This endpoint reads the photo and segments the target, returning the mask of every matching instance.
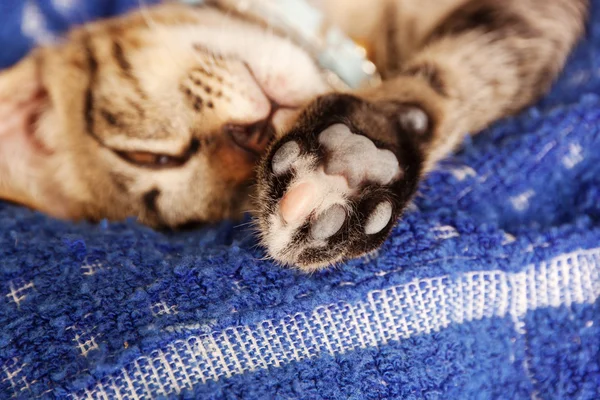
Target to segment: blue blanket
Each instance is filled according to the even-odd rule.
[[[389,398],[421,399],[489,398],[600,399],[600,72],[600,5],[596,5],[585,41],[579,47],[552,93],[537,105],[471,139],[421,185],[418,198],[377,255],[309,276],[286,270],[260,259],[265,255],[247,229],[229,221],[191,233],[167,234],[156,232],[131,221],[121,223],[79,224],[57,221],[17,206],[0,203],[0,398],[251,398],[364,399]],[[34,43],[83,21],[124,11],[139,4],[138,0],[2,0],[0,7],[0,67],[14,63]]]

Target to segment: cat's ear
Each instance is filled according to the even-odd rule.
[[[50,100],[42,81],[39,69],[38,54],[35,52],[13,67],[0,72],[0,199],[7,200],[37,209],[59,217],[64,217],[64,205],[57,201],[51,183],[47,178],[52,167],[51,161],[53,150],[44,145],[40,124],[40,117],[51,108]]]

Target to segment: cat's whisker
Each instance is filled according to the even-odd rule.
[[[251,222],[245,222],[247,223],[242,223],[234,226],[235,229],[243,228],[248,226],[252,226],[254,224]]]

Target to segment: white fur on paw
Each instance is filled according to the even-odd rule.
[[[346,212],[343,206],[338,204],[334,204],[317,217],[311,228],[311,236],[315,239],[320,240],[324,240],[329,238],[338,232],[344,223],[346,216]]]
[[[371,214],[368,219],[365,226],[365,234],[370,235],[378,233],[386,227],[390,220],[392,216],[392,206],[390,202],[385,201],[377,205],[375,209]]]
[[[365,136],[352,133],[346,125],[340,124],[335,124],[323,131],[319,136],[319,143],[327,149],[329,154],[325,168],[325,172],[330,175],[344,175],[351,187],[357,187],[362,181],[368,181],[385,186],[401,176],[402,172],[397,158],[391,151],[377,148],[373,142]]]
[[[277,176],[281,175],[289,170],[294,162],[300,154],[300,146],[295,141],[291,141],[282,145],[277,151],[273,157],[272,162],[272,169],[275,175]]]

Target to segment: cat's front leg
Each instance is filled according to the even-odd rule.
[[[304,113],[294,128],[272,146],[260,167],[259,174],[258,217],[262,242],[271,257],[281,263],[311,271],[371,252],[382,244],[415,192],[424,169],[427,150],[433,128],[435,111],[416,102],[376,100],[344,94],[330,94],[316,100]]]

